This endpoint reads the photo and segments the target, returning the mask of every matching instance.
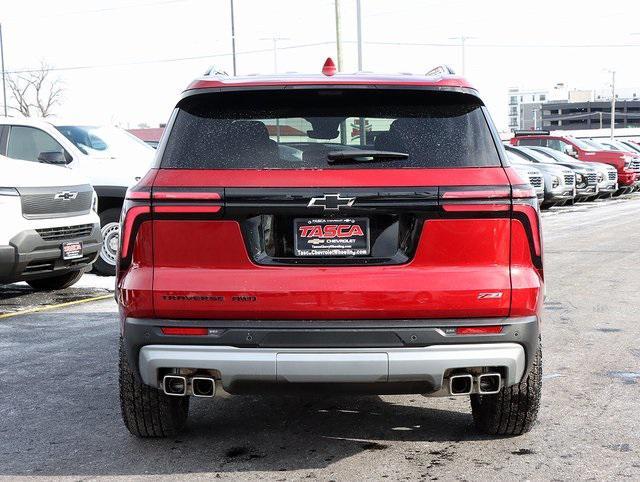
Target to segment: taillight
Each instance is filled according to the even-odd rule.
[[[157,171],[153,170],[137,184],[128,190],[126,196],[121,215],[121,226],[119,267],[122,271],[130,266],[137,233],[142,223],[152,219],[156,220],[177,219],[183,220],[194,219],[206,219],[219,218],[223,211],[222,190],[205,187],[152,187]]]
[[[536,192],[530,185],[526,184],[508,186],[452,186],[440,188],[439,195],[439,203],[445,216],[459,218],[489,217],[494,218],[512,218],[517,219],[522,223],[526,231],[532,260],[535,268],[541,278],[543,277],[542,258],[542,241],[539,219],[539,206]]]
[[[118,263],[118,267],[119,271],[127,269],[130,266],[136,234],[142,222],[146,221],[151,219],[151,187],[157,171],[151,169],[138,183],[127,190],[121,213],[120,222],[120,241]]]
[[[512,188],[512,217],[519,220],[525,228],[531,249],[531,256],[534,267],[543,280],[542,240],[539,206],[535,190],[528,185],[514,185]]]
[[[179,219],[199,219],[216,218],[220,216],[223,208],[222,191],[218,189],[205,187],[189,187],[185,188],[177,187],[166,187],[154,187],[152,194],[153,210],[154,218],[161,219],[174,218],[179,215]]]
[[[481,212],[497,212],[510,210],[510,188],[507,186],[459,186],[451,187],[441,188],[439,195],[439,202],[443,210],[450,213]]]

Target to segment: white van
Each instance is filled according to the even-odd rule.
[[[70,286],[79,280],[84,272],[88,270],[100,252],[102,240],[98,214],[98,197],[88,181],[68,169],[11,159],[0,155],[0,285],[24,280],[35,289],[42,290],[62,289]]]
[[[119,241],[119,218],[126,191],[132,185],[146,173],[155,155],[155,149],[122,129],[110,126],[93,126],[62,122],[52,124],[41,119],[0,117],[0,154],[15,159],[53,164],[64,165],[79,173],[91,183],[99,198],[99,212],[104,242],[103,247],[94,267],[99,274],[114,275]]]

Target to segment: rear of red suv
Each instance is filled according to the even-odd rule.
[[[158,151],[156,166],[128,194],[123,213],[117,289],[121,318],[120,386],[123,418],[128,429],[139,437],[174,435],[187,420],[190,396],[210,398],[223,391],[234,394],[291,391],[470,396],[474,419],[481,432],[517,435],[529,430],[537,415],[541,386],[541,358],[539,331],[543,279],[542,250],[536,194],[506,163],[502,146],[478,93],[459,77],[389,77],[337,75],[275,78],[207,78],[194,82],[178,102]]]

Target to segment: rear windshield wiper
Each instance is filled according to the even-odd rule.
[[[409,158],[409,154],[405,153],[374,150],[346,150],[342,151],[335,151],[329,152],[327,156],[329,164],[345,163],[352,162],[367,162],[383,160],[400,160]]]

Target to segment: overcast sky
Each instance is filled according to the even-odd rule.
[[[461,72],[461,50],[455,37],[468,36],[466,55],[466,76],[480,91],[500,129],[507,127],[507,89],[512,86],[549,88],[561,81],[574,88],[604,89],[610,84],[609,69],[616,69],[619,87],[636,87],[640,81],[640,34],[636,1],[550,0],[523,1],[515,0],[362,0],[364,49],[363,58],[364,71],[424,73],[433,66],[445,62]],[[140,123],[155,124],[166,121],[179,93],[211,65],[232,72],[229,0],[0,0],[0,20],[3,28],[6,70],[13,71],[37,67],[42,60],[59,70],[54,73],[65,82],[64,102],[57,110],[59,117],[75,122],[112,123],[133,127]],[[336,56],[334,0],[235,0],[237,60],[238,74],[271,73],[274,69],[271,37],[278,36],[278,71],[318,72],[326,56]],[[356,0],[340,0],[344,71],[356,71]]]

